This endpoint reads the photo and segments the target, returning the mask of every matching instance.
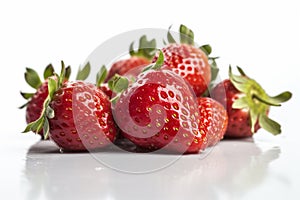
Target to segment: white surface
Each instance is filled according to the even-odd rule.
[[[300,65],[299,55],[300,51],[300,24],[299,7],[296,0],[274,1],[198,1],[196,6],[193,1],[172,1],[172,6],[163,1],[152,1],[146,4],[139,1],[106,1],[102,4],[97,1],[14,1],[0,2],[0,49],[2,74],[1,79],[1,104],[0,155],[2,159],[0,167],[0,191],[1,199],[64,199],[140,199],[264,199],[297,199],[300,193],[298,188],[300,184],[299,121],[299,75],[297,71]],[[74,67],[80,65],[93,50],[104,41],[117,34],[137,28],[166,28],[171,24],[185,24],[194,30],[198,43],[211,43],[215,55],[220,56],[219,63],[222,76],[226,77],[229,64],[242,66],[248,74],[256,79],[271,95],[290,89],[294,94],[293,99],[280,108],[272,109],[271,116],[282,124],[283,132],[281,136],[274,137],[261,130],[252,141],[223,141],[215,147],[205,159],[199,159],[199,155],[183,156],[174,165],[153,173],[138,175],[117,172],[101,165],[88,154],[74,154],[46,153],[54,146],[43,144],[36,144],[39,138],[31,134],[25,135],[20,133],[25,125],[24,112],[16,108],[25,102],[19,95],[19,90],[29,90],[24,81],[23,74],[26,66],[36,68],[41,72],[50,61],[57,66],[61,59]],[[41,154],[35,152],[38,148],[45,149]],[[123,154],[111,153],[117,158]]]

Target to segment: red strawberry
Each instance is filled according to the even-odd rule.
[[[95,86],[81,81],[75,82],[68,82],[62,85],[62,87],[54,93],[53,98],[49,105],[55,113],[54,118],[49,119],[50,131],[50,137],[57,145],[63,149],[72,151],[77,150],[94,149],[106,146],[107,145],[114,140],[116,133],[112,116],[110,103],[106,95],[99,89]]]
[[[109,87],[107,83],[103,83],[99,88],[101,90],[107,95],[109,99],[112,97],[113,93]]]
[[[48,77],[53,75],[54,74],[54,70],[53,66],[50,64],[45,68],[44,73],[44,82],[42,82],[38,74],[35,70],[30,68],[26,68],[25,77],[26,82],[33,88],[36,89],[36,93],[27,93],[21,92],[21,94],[28,102],[19,108],[23,108],[26,107],[26,122],[28,123],[32,122],[36,120],[40,117],[43,107],[43,104],[48,95]],[[41,131],[37,134],[41,135],[42,139],[44,138],[43,135],[43,131]],[[68,72],[70,72],[70,68],[68,68]]]
[[[160,149],[180,153],[195,153],[199,151],[203,145],[203,141],[206,141],[205,133],[201,133],[198,128],[199,115],[197,101],[187,83],[179,76],[170,70],[164,67],[159,69],[163,63],[163,55],[161,53],[156,63],[151,66],[147,67],[147,70],[140,74],[135,82],[130,86],[119,96],[115,97],[114,102],[116,102],[113,109],[114,117],[117,124],[124,134],[124,136],[140,147],[147,149],[151,151]],[[118,87],[118,83],[110,84]]]
[[[114,140],[116,132],[112,116],[110,102],[107,96],[98,88],[94,85],[80,81],[62,83],[63,72],[62,76],[58,78],[58,82],[50,78],[49,81],[49,92],[42,115],[38,120],[28,125],[25,131],[39,131],[43,126],[46,137],[49,131],[50,138],[63,150],[73,151],[92,150],[106,146]],[[64,70],[64,65],[62,64],[63,68],[62,73]]]
[[[109,70],[106,80],[107,81],[112,78],[115,74],[123,75],[128,71],[134,68],[141,66],[145,66],[149,64],[154,55],[154,50],[156,47],[156,42],[154,39],[148,42],[145,35],[140,38],[139,45],[139,47],[137,51],[133,51],[133,45],[134,43],[132,42],[129,49],[130,58],[122,60],[120,60],[114,63]]]
[[[197,98],[198,102],[198,105],[200,116],[199,130],[205,132],[205,133],[207,137],[207,141],[204,146],[203,149],[207,146],[212,146],[218,143],[223,137],[226,131],[227,126],[228,122],[228,118],[226,110],[220,103],[211,98],[205,97],[199,97]]]
[[[211,67],[209,63],[209,59],[212,60],[212,65],[216,68],[215,58],[210,58],[206,57],[210,54],[211,50],[210,45],[205,45],[199,48],[194,46],[194,36],[192,31],[182,24],[180,27],[180,40],[181,44],[176,44],[176,42],[168,31],[168,37],[170,44],[163,48],[162,49],[165,57],[164,64],[170,67],[177,74],[183,77],[190,84],[194,91],[197,96],[201,96],[207,89],[212,79],[212,71]],[[152,61],[155,62],[157,58],[157,54]]]
[[[171,67],[174,72],[179,75],[183,77],[190,84],[194,91],[197,96],[201,95],[207,90],[211,77],[210,65],[209,65],[207,57],[203,51],[191,45],[185,44],[171,44],[161,49],[164,53],[165,61],[164,60],[165,65]],[[156,61],[156,57],[155,57],[153,61]]]
[[[34,70],[30,68],[26,68],[25,77],[26,82],[37,91],[34,93],[25,93],[21,92],[21,94],[28,102],[19,108],[22,108],[27,107],[26,110],[26,122],[29,123],[34,121],[38,119],[42,113],[43,107],[44,102],[48,95],[48,78],[51,77],[55,79],[53,66],[50,63],[45,69],[43,74],[44,78],[44,82],[42,82],[37,72]],[[90,66],[88,62],[82,70],[80,67],[77,76],[77,80],[84,80],[88,75],[90,70]],[[66,68],[65,81],[67,81],[68,80],[71,73],[71,69],[69,66]],[[44,138],[42,129],[41,131],[37,133],[43,138]]]
[[[108,81],[111,78],[116,74],[122,75],[124,74],[131,69],[137,67],[141,66],[145,66],[150,63],[150,61],[142,57],[132,56],[130,58],[118,61],[113,64],[109,71],[109,73],[106,80]]]
[[[292,95],[290,92],[284,92],[274,97],[270,97],[256,81],[250,78],[243,72],[241,68],[237,67],[241,75],[233,75],[230,66],[229,71],[229,75],[230,79],[227,79],[217,85],[211,92],[211,97],[215,99],[221,103],[227,110],[229,120],[228,121],[228,127],[225,136],[238,138],[243,137],[250,137],[261,127],[271,133],[275,135],[281,133],[281,128],[279,124],[273,120],[268,117],[270,106],[280,106],[280,103],[284,102],[290,99]]]

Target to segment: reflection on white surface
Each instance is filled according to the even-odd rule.
[[[204,158],[199,159],[199,155],[185,155],[173,164],[161,170],[152,173],[142,174],[135,174],[123,173],[109,168],[103,165],[87,153],[59,153],[58,148],[50,142],[45,141],[39,142],[34,145],[29,149],[26,160],[26,166],[24,171],[25,181],[23,185],[27,185],[24,190],[28,200],[41,199],[141,199],[196,199],[197,196],[201,199],[242,199],[246,197],[248,193],[263,184],[268,174],[268,169],[269,163],[280,157],[280,148],[275,146],[269,147],[265,150],[250,140],[246,140],[234,141],[228,140],[223,141],[213,148],[209,155]],[[108,152],[100,152],[116,159],[128,156],[134,156],[130,154]],[[158,157],[157,162],[165,157],[173,155],[150,155]],[[150,154],[138,154],[146,157]]]

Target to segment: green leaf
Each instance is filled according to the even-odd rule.
[[[38,74],[36,71],[30,68],[26,68],[25,77],[26,82],[32,87],[32,88],[37,89],[41,86],[42,83]]]
[[[160,49],[159,51],[159,55],[153,67],[151,68],[155,70],[156,70],[161,68],[164,63],[164,56],[162,51]]]
[[[239,72],[242,76],[246,76],[245,72],[241,69],[243,68],[240,68],[238,65],[237,68]]]
[[[65,65],[63,61],[61,61],[61,71],[59,77],[58,76],[57,89],[59,86],[60,88],[65,79],[66,70]]]
[[[150,64],[143,69],[142,72],[143,72],[147,71],[151,69],[153,70],[157,70],[159,69],[163,66],[164,62],[164,58],[163,53],[160,49],[159,51],[159,54],[157,59],[155,63]]]
[[[259,119],[259,123],[262,128],[271,133],[274,135],[277,135],[281,133],[281,128],[280,124],[273,120],[268,117],[267,115],[263,114],[261,115],[260,115]]]
[[[104,64],[100,69],[101,70],[97,73],[96,78],[96,84],[97,82],[96,86],[99,87],[101,87],[99,86],[103,83],[107,76],[107,70]]]
[[[231,82],[237,90],[243,93],[247,93],[249,89],[248,85],[246,84],[237,82],[233,80],[231,80]]]
[[[163,43],[166,47],[167,43],[163,38]]]
[[[149,41],[148,42],[146,35],[143,35],[139,40],[139,46],[137,51],[134,51],[134,42],[131,43],[129,49],[129,53],[132,57],[133,56],[143,57],[149,60],[152,60],[153,56],[154,58],[156,47],[156,41],[157,40],[153,39]]]
[[[246,97],[240,97],[240,98],[234,101],[232,105],[232,108],[236,109],[240,109],[247,108],[248,106],[247,100]]]
[[[24,133],[31,131],[35,132],[36,133],[37,133],[42,130],[44,122],[45,119],[43,115],[41,115],[37,120],[32,122],[28,124],[23,132]]]
[[[111,90],[116,93],[120,93],[124,91],[124,90],[128,88],[129,83],[128,79],[117,74],[113,77],[113,78],[109,80],[108,85]]]
[[[169,43],[176,43],[175,39],[173,37],[170,32],[170,30],[172,26],[173,25],[171,25],[168,30],[167,37]]]
[[[285,102],[291,99],[292,95],[292,93],[288,91],[284,91],[286,92],[283,92],[278,95],[273,97],[269,97],[269,101],[275,104],[277,104]]]
[[[134,48],[134,42],[132,42],[129,47],[129,52],[130,56],[134,56],[135,55]]]
[[[179,32],[180,30],[180,43],[191,44],[189,45],[194,45],[194,34],[192,30],[188,28],[184,25],[180,25]]]
[[[45,117],[43,116],[42,116],[34,123],[33,124],[31,128],[31,131],[38,133],[39,132],[43,129],[44,121],[45,121]]]
[[[200,46],[200,49],[208,56],[211,54],[212,50],[211,46],[208,44]]]
[[[54,94],[58,88],[57,80],[54,79],[50,77],[48,80],[48,88],[49,98],[52,99]]]
[[[71,68],[69,65],[67,68],[66,66],[65,73],[65,80],[69,80],[71,73]]]
[[[46,79],[54,74],[54,69],[52,65],[53,64],[49,64],[45,69],[43,75],[44,76],[44,80],[46,80]]]
[[[254,133],[255,131],[255,126],[257,122],[258,118],[258,114],[252,109],[250,109],[250,118],[251,122],[250,120],[251,124],[251,132]]]
[[[50,127],[49,122],[47,118],[46,117],[44,123],[43,127],[43,131],[44,139],[47,139],[49,136]]]
[[[27,100],[31,98],[34,94],[35,93],[26,93],[20,92],[21,96],[25,99]]]
[[[281,103],[288,101],[292,96],[292,93],[288,91],[284,92],[276,96],[272,97],[266,95],[266,97],[262,97],[257,95],[254,95],[253,97],[266,104],[272,106],[281,106]]]
[[[281,106],[281,104],[277,102],[273,101],[266,96],[266,98],[264,98],[264,97],[253,94],[253,98],[258,100],[263,103],[270,106]]]
[[[230,65],[229,67],[229,78],[231,82],[235,87],[235,88],[241,92],[245,93],[247,92],[249,88],[249,84],[245,84],[250,81],[250,82],[253,81],[245,76],[239,76],[235,75],[232,73],[232,69]]]
[[[26,127],[22,132],[22,133],[26,133],[32,130],[31,129],[31,128],[36,121],[35,121],[28,123]]]
[[[26,103],[18,107],[20,109],[21,109],[25,108],[28,104],[30,102],[26,102]]]
[[[77,80],[85,80],[89,75],[91,67],[89,62],[87,63],[86,64],[81,70],[81,68],[80,66],[77,74],[76,79]]]

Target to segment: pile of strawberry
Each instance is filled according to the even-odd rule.
[[[140,37],[140,45],[137,51],[133,51],[133,42],[130,46],[130,58],[118,61],[111,66],[108,73],[104,65],[97,74],[96,85],[82,81],[88,76],[90,68],[89,64],[80,70],[75,81],[69,81],[70,67],[66,68],[63,61],[60,74],[55,73],[52,65],[47,66],[44,73],[44,79],[43,83],[34,69],[26,68],[25,78],[28,84],[37,90],[35,93],[21,93],[29,102],[21,107],[26,107],[26,120],[28,124],[24,132],[32,131],[41,135],[43,139],[51,138],[61,149],[68,151],[75,151],[96,150],[112,145],[121,145],[123,141],[129,141],[142,151],[160,151],[176,153],[197,153],[216,144],[225,137],[236,138],[251,137],[260,127],[275,135],[281,132],[280,125],[268,117],[271,106],[278,106],[291,98],[292,94],[287,91],[273,97],[269,96],[257,82],[246,75],[242,69],[238,67],[239,75],[234,75],[230,66],[229,69],[229,78],[219,83],[216,83],[218,68],[215,61],[218,57],[210,57],[211,48],[208,44],[198,47],[194,44],[194,33],[185,26],[180,25],[180,43],[176,42],[172,35],[168,32],[168,43],[161,49],[157,51],[155,40],[147,41],[146,36]]]

